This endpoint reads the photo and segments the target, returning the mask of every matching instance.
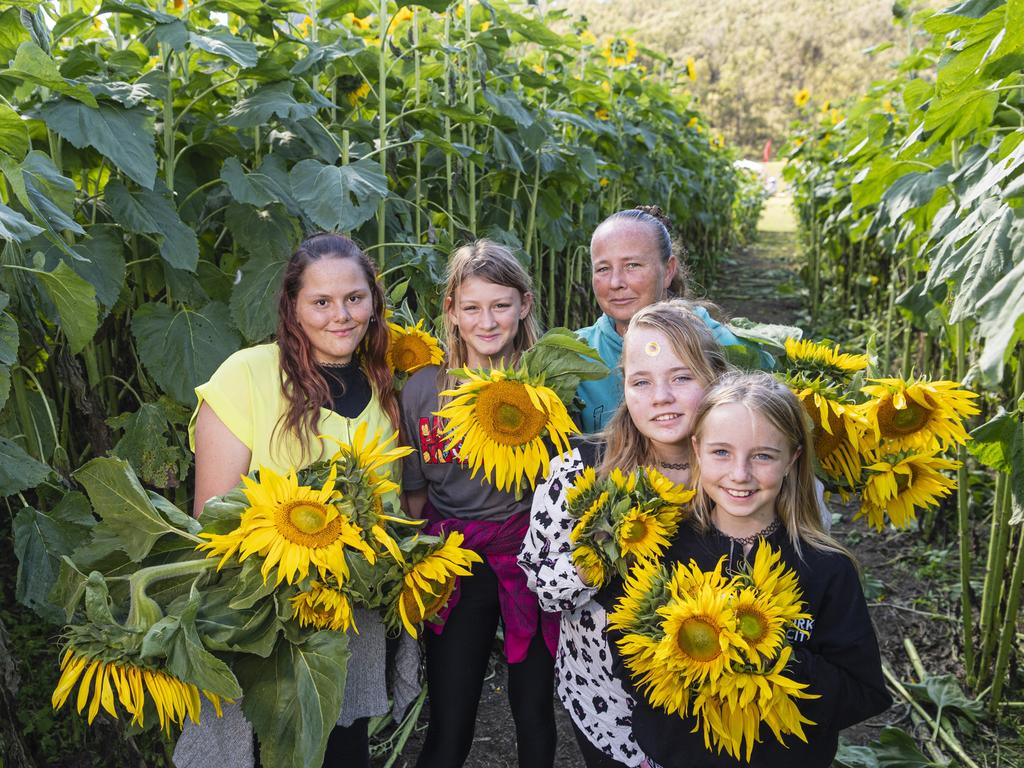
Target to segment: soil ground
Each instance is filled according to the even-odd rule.
[[[874,532],[861,520],[853,520],[857,507],[834,504],[834,536],[854,553],[861,565],[865,591],[885,662],[901,682],[918,682],[905,643],[913,645],[928,675],[954,674],[962,679],[959,616],[958,554],[955,545],[925,545],[920,530]],[[805,291],[796,272],[799,254],[789,197],[782,183],[778,164],[765,171],[779,179],[779,192],[767,200],[756,242],[736,253],[723,267],[723,278],[707,292],[728,316],[742,316],[758,321],[806,326]],[[476,735],[466,768],[513,768],[517,765],[514,729],[506,697],[506,668],[496,641],[490,676],[485,682],[477,720]],[[1018,727],[982,728],[965,748],[970,756],[987,768],[1024,766],[1024,748]],[[920,744],[931,734],[911,720],[911,707],[899,698],[885,714],[843,732],[844,742],[860,746],[876,740],[884,727],[894,725],[917,736]],[[566,711],[555,701],[559,740],[556,764],[557,768],[584,768]],[[412,737],[394,766],[413,766],[421,744],[429,714],[429,702]],[[943,531],[941,521],[955,518],[944,509],[930,519],[938,522],[929,532],[930,541],[955,541],[955,532]],[[887,762],[873,765],[906,768],[911,765],[895,755]],[[976,545],[971,556],[984,558]],[[912,763],[923,768],[933,764]]]

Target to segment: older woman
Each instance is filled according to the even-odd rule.
[[[581,428],[587,433],[601,431],[623,398],[623,382],[617,368],[622,352],[622,336],[632,316],[642,308],[672,296],[686,295],[685,267],[673,251],[670,222],[657,206],[643,206],[612,214],[597,227],[591,241],[592,284],[597,301],[603,313],[595,324],[579,330],[578,335],[598,351],[613,373],[603,380],[582,382],[577,392],[584,405]],[[695,306],[691,309],[708,327],[717,343],[724,347],[753,346],[734,335],[726,326],[713,319],[703,307]],[[758,350],[762,367],[771,368],[773,364],[770,353]]]

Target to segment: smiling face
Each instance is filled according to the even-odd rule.
[[[726,535],[742,537],[757,533],[774,520],[776,503],[784,478],[794,464],[797,455],[783,435],[768,419],[740,403],[726,403],[713,407],[704,417],[700,431],[700,438],[694,437],[694,452],[700,467],[700,488],[713,502],[712,521]]]
[[[468,366],[472,368],[488,368],[498,365],[501,361],[510,362],[514,350],[514,342],[520,323],[529,314],[532,303],[532,294],[523,295],[515,288],[489,282],[478,277],[470,277],[462,281],[453,298],[446,299],[446,311],[466,345]]]
[[[295,315],[299,325],[310,341],[316,359],[322,363],[348,363],[365,335],[373,312],[373,299],[366,275],[358,262],[351,258],[322,258],[308,264],[303,272],[300,287],[295,300]]]
[[[626,336],[623,349],[624,401],[637,430],[650,440],[656,454],[660,456],[678,455],[680,445],[688,451],[694,416],[705,390],[705,385],[698,380],[687,362],[679,358],[664,333],[645,326],[634,326]]]
[[[662,261],[657,240],[649,225],[632,220],[614,220],[599,227],[591,242],[592,284],[600,309],[613,320],[620,335],[624,333],[630,319],[639,309],[663,299],[677,269],[676,256],[671,256],[666,264]]]

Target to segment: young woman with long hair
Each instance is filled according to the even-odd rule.
[[[707,572],[725,558],[724,573],[732,574],[751,565],[759,547],[767,545],[781,552],[781,561],[796,574],[809,617],[788,634],[794,651],[785,672],[815,697],[798,701],[800,712],[814,723],[805,725],[806,742],[789,735],[784,745],[768,733],[753,748],[750,762],[734,760],[727,752],[708,749],[692,715],[669,714],[637,695],[632,717],[633,732],[650,768],[775,768],[797,765],[803,768],[828,768],[835,757],[840,730],[883,711],[892,703],[883,680],[878,646],[852,555],[824,531],[814,489],[812,442],[807,415],[793,393],[767,373],[726,376],[707,392],[696,415],[693,433],[694,479],[697,489],[692,519],[683,524],[663,558],[666,565],[695,563]],[[631,689],[621,663],[614,667]]]
[[[477,709],[498,622],[504,626],[504,649],[508,664],[508,694],[516,730],[519,767],[548,768],[553,765],[556,734],[553,709],[553,653],[557,635],[557,615],[542,613],[514,560],[527,526],[531,496],[519,498],[470,475],[470,469],[459,460],[458,446],[450,446],[442,436],[443,422],[436,414],[442,404],[439,393],[458,384],[443,368],[431,365],[415,373],[402,389],[401,404],[404,433],[412,439],[415,451],[405,459],[403,482],[409,514],[427,518],[427,533],[457,530],[465,535],[464,545],[484,558],[469,577],[462,577],[441,617],[442,624],[428,625],[425,642],[430,721],[417,768],[456,768],[464,763],[472,745]],[[448,345],[447,368],[487,369],[514,364],[540,335],[532,312],[534,296],[529,276],[508,248],[485,239],[455,250],[449,261],[444,297],[444,322]]]
[[[560,637],[556,661],[558,696],[570,715],[587,768],[608,768],[639,765],[643,757],[633,738],[629,722],[633,702],[611,671],[611,655],[604,634],[607,625],[605,611],[595,598],[599,590],[586,582],[573,564],[569,535],[573,526],[567,511],[566,491],[586,467],[596,467],[598,476],[605,477],[616,467],[627,473],[640,466],[651,466],[676,483],[688,484],[690,477],[692,423],[704,390],[726,371],[725,357],[704,322],[680,299],[641,307],[632,317],[623,338],[622,373],[625,389],[624,399],[601,435],[591,440],[574,440],[572,453],[551,461],[549,476],[534,495],[530,527],[519,554],[519,562],[545,610],[561,611]]]
[[[337,234],[320,233],[304,239],[285,266],[279,301],[277,337],[275,342],[246,348],[230,356],[196,392],[199,402],[190,425],[190,440],[196,456],[196,485],[194,513],[198,516],[208,498],[226,493],[239,484],[240,477],[263,466],[284,474],[292,467],[300,468],[330,455],[336,446],[322,443],[318,434],[348,441],[360,424],[390,437],[399,427],[398,402],[392,388],[391,371],[385,360],[390,337],[384,320],[385,300],[374,263],[348,238]],[[377,613],[355,609],[358,633],[350,633],[350,657],[342,711],[328,744],[324,767],[369,767],[367,718],[389,711],[385,679],[385,638],[383,625]],[[237,706],[226,708],[224,720],[203,716],[201,726],[188,726],[178,744],[174,757],[178,766],[227,766],[253,764],[251,730]]]

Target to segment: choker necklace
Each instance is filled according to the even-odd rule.
[[[735,537],[725,533],[715,526],[715,530],[721,535],[736,543],[740,544],[744,546],[753,544],[760,538],[766,538],[777,531],[781,525],[779,518],[776,517],[770,524],[758,532],[744,537]]]
[[[690,462],[673,463],[669,462],[659,461],[658,463],[661,468],[680,471],[685,470],[690,468]]]
[[[325,368],[340,369],[352,367],[353,365],[357,364],[358,361],[352,360],[346,363],[329,363],[320,361],[316,361],[318,365]]]

